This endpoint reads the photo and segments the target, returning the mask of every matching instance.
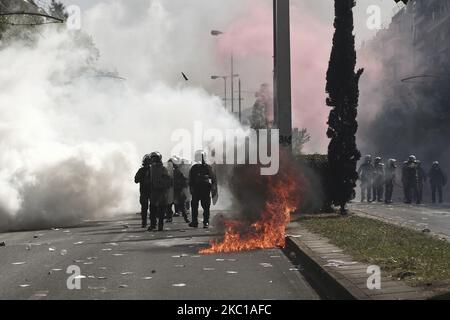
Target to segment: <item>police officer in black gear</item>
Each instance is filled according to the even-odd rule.
[[[417,165],[416,161],[416,157],[412,155],[406,163],[405,161],[402,171],[402,181],[405,188],[405,203],[410,204],[412,203],[413,199],[419,199],[418,194],[418,181],[419,181]]]
[[[393,203],[392,199],[393,195],[394,187],[396,179],[397,160],[393,159],[389,159],[387,167],[385,171],[385,204],[389,204]]]
[[[384,165],[382,162],[382,158],[378,156],[375,160],[374,166],[373,181],[373,193],[374,197],[373,200],[375,201],[382,202],[383,195],[384,191],[385,173],[385,170]]]
[[[421,204],[423,201],[423,192],[424,184],[426,183],[427,179],[427,175],[425,171],[422,166],[421,161],[417,160],[416,162],[417,166],[418,180],[418,190],[417,199],[417,204]]]
[[[438,193],[439,199],[439,203],[443,203],[443,188],[447,183],[447,177],[440,167],[439,161],[435,161],[430,171],[428,176],[429,176],[432,194],[432,202],[436,204],[436,193]]]
[[[367,201],[370,202],[371,201],[372,189],[372,181],[374,168],[372,162],[372,156],[368,154],[365,158],[365,162],[359,167],[358,172],[359,178],[361,182],[361,202],[364,202],[366,199],[366,194],[367,196]]]
[[[172,158],[173,167],[174,201],[175,210],[176,214],[181,214],[185,222],[189,224],[190,222],[187,213],[187,209],[186,205],[187,197],[188,179],[183,172],[180,167],[182,160],[176,157]]]
[[[164,167],[161,154],[157,152],[153,152],[150,156],[151,160],[151,178],[150,217],[151,225],[147,231],[154,231],[158,222],[158,231],[163,231],[164,227],[164,220],[168,205],[168,192],[172,184],[172,180],[166,167]]]
[[[198,212],[199,204],[200,202],[203,209],[203,222],[204,228],[208,228],[210,215],[211,197],[215,197],[217,194],[217,183],[216,176],[211,166],[206,163],[206,154],[202,151],[198,151],[195,157],[196,163],[192,167],[189,174],[189,185],[192,196],[191,206],[192,216],[192,222],[188,225],[194,228],[198,228]]]
[[[135,183],[140,185],[140,198],[141,210],[142,224],[142,228],[146,228],[147,226],[148,213],[149,207],[151,188],[151,164],[150,155],[145,155],[142,162],[142,166],[137,173],[135,177]]]

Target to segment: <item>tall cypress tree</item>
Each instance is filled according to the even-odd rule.
[[[358,177],[356,165],[361,156],[356,144],[356,135],[358,127],[357,119],[357,111],[359,96],[359,80],[364,70],[362,68],[355,73],[356,58],[353,16],[352,8],[356,5],[355,0],[335,0],[335,33],[333,39],[333,46],[327,74],[327,80],[326,91],[328,95],[326,103],[332,109],[329,116],[327,136],[332,140],[329,145],[328,154],[332,197],[334,205],[339,206],[342,214],[346,213],[346,204],[352,199]]]

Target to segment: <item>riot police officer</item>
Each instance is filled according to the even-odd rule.
[[[436,204],[436,193],[438,193],[439,199],[439,203],[443,203],[443,188],[447,183],[447,176],[442,170],[438,161],[435,161],[430,171],[428,176],[429,176],[432,194],[432,202]]]
[[[198,228],[198,214],[199,204],[200,202],[203,209],[203,222],[204,228],[208,228],[210,215],[211,197],[216,198],[218,193],[216,176],[211,166],[206,163],[206,153],[202,151],[197,151],[195,155],[195,160],[196,162],[192,167],[189,174],[189,185],[192,196],[191,206],[192,216],[192,222],[188,225],[194,228]]]
[[[384,165],[382,162],[382,158],[378,156],[375,160],[374,164],[373,179],[373,200],[375,201],[382,202],[383,195],[384,191],[385,173],[385,170]]]
[[[425,172],[425,171],[422,166],[421,161],[417,160],[416,162],[417,166],[418,182],[418,188],[417,199],[417,204],[421,204],[423,201],[423,192],[424,184],[426,183],[427,179],[427,175]]]
[[[150,192],[151,194],[151,162],[150,155],[146,154],[144,157],[142,163],[142,167],[138,171],[135,176],[135,183],[140,185],[140,200],[141,208],[142,228],[146,228],[147,226],[148,213],[149,207],[149,203],[151,199]]]
[[[366,194],[367,196],[367,201],[370,202],[371,201],[372,189],[372,184],[373,172],[374,168],[372,164],[372,157],[371,155],[367,155],[363,164],[359,167],[358,172],[359,178],[361,182],[361,202],[364,202],[366,199]]]
[[[393,159],[388,159],[388,164],[385,171],[385,203],[390,205],[393,201],[392,200],[395,182],[396,178],[397,160]]]
[[[150,155],[151,163],[151,185],[150,218],[151,224],[148,231],[154,231],[158,223],[158,231],[163,231],[164,227],[164,220],[168,205],[168,191],[172,185],[172,181],[168,171],[164,166],[162,160],[162,155],[158,152],[154,152]]]
[[[186,205],[187,197],[188,179],[181,168],[182,164],[182,160],[175,156],[171,159],[173,166],[173,201],[175,209],[175,213],[177,216],[181,214],[185,222],[189,224],[190,222],[187,213],[187,209]]]
[[[414,198],[419,200],[418,193],[418,180],[419,182],[416,158],[414,155],[411,155],[408,160],[408,161],[404,163],[402,170],[402,180],[405,190],[405,203],[411,204]]]

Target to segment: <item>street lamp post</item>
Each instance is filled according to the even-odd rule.
[[[234,101],[235,103],[234,94],[234,78],[240,77],[239,76],[239,75],[234,73],[234,56],[232,52],[231,55],[231,60],[230,58],[231,66],[231,72],[229,77],[231,82],[231,111],[234,115],[235,108],[234,110]],[[216,30],[212,30],[211,33],[212,36],[220,36],[220,35],[224,34],[224,32]]]
[[[227,107],[227,82],[228,76],[211,76],[212,81],[213,80],[222,79],[224,80],[224,102],[225,110]]]
[[[231,55],[231,109],[233,115],[234,113],[234,61],[233,52]]]
[[[241,80],[239,77],[239,83],[238,81],[239,89],[239,122],[242,123],[242,104],[241,87]]]

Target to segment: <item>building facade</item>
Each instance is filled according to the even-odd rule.
[[[362,150],[368,153],[378,153],[386,157],[394,157],[400,160],[413,153],[427,162],[438,160],[447,161],[450,170],[450,154],[447,145],[450,138],[450,92],[448,85],[450,78],[450,1],[436,0],[413,0],[397,12],[388,28],[379,31],[373,39],[363,44],[359,54],[359,62],[362,67],[376,65],[375,69],[368,67],[361,81],[360,128],[360,143]],[[368,113],[375,115],[367,118]]]

